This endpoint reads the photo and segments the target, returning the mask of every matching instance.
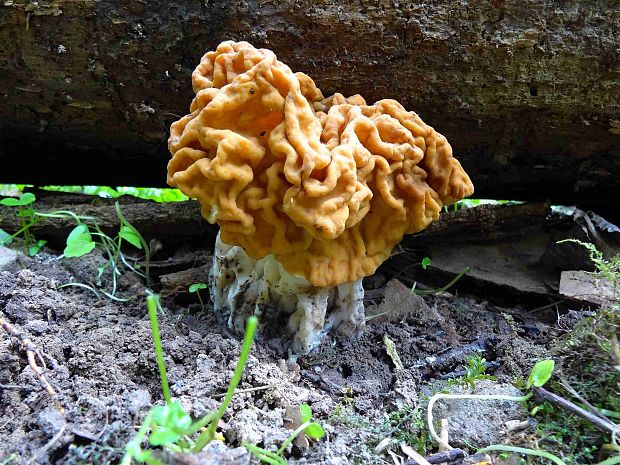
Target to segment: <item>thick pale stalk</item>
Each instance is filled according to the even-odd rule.
[[[364,327],[365,319],[364,313],[362,280],[329,287],[316,287],[301,277],[289,274],[272,254],[260,260],[255,260],[248,256],[241,247],[231,246],[222,242],[218,233],[210,279],[210,291],[215,310],[229,313],[229,326],[238,331],[243,331],[245,320],[252,315],[257,315],[265,326],[285,326],[284,332],[290,337],[290,348],[293,353],[307,353],[319,346],[325,334],[331,330],[343,335],[350,336],[359,334]]]

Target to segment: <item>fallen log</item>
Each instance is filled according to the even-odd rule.
[[[620,135],[620,49],[617,37],[620,14],[615,1],[560,3],[541,0],[480,1],[473,7],[466,2],[439,1],[405,2],[312,1],[212,0],[205,2],[54,0],[0,0],[0,133],[1,181],[49,184],[163,185],[168,154],[166,144],[170,123],[187,113],[192,94],[190,74],[204,52],[226,39],[246,40],[271,49],[292,69],[308,73],[326,93],[363,94],[370,103],[382,98],[396,98],[447,137],[475,183],[477,197],[545,200],[595,209],[604,216],[615,211],[616,198],[600,193],[613,190],[620,175],[620,158],[616,156]]]
[[[191,201],[183,202],[159,203],[124,195],[119,201],[123,215],[147,240],[156,239],[162,242],[165,246],[195,243],[211,248],[215,241],[218,229],[202,218],[198,202]],[[90,216],[96,218],[98,224],[106,234],[115,235],[119,228],[119,221],[114,205],[117,200],[77,194],[50,193],[43,191],[36,191],[37,199],[33,205],[36,211],[48,213],[58,210],[69,210],[80,216]],[[56,247],[64,246],[67,237],[76,223],[70,220],[43,217],[38,220],[31,230],[34,234],[49,241],[49,245]],[[13,207],[0,207],[0,228],[12,234],[21,228],[21,219],[15,215],[16,211]]]
[[[561,272],[567,270],[593,270],[593,265],[585,249],[574,243],[556,243],[561,240],[571,238],[594,243],[610,254],[618,253],[620,246],[617,233],[591,230],[594,225],[583,226],[584,213],[578,210],[571,214],[553,213],[547,204],[522,204],[518,205],[485,205],[467,210],[443,214],[438,221],[419,234],[406,236],[390,258],[380,268],[388,275],[395,275],[407,285],[412,286],[418,282],[435,287],[441,287],[467,268],[467,273],[451,288],[450,292],[464,291],[481,296],[501,305],[512,307],[518,302],[532,308],[545,306],[550,314],[554,315],[556,304],[561,303],[563,297],[558,294]],[[425,270],[420,265],[423,257],[431,257],[431,265]]]
[[[417,290],[443,286],[468,267],[468,272],[450,291],[462,289],[502,305],[513,307],[515,298],[534,307],[549,306],[549,312],[555,316],[555,309],[548,305],[562,300],[558,293],[561,271],[578,269],[593,270],[585,247],[572,243],[555,244],[561,239],[574,238],[589,242],[593,232],[577,221],[584,216],[552,214],[546,204],[522,204],[518,205],[487,205],[442,214],[439,220],[420,233],[406,237],[374,275],[364,280],[368,291],[367,300],[380,299],[383,285],[394,276],[410,287],[417,281]],[[207,265],[218,229],[203,219],[197,202],[157,203],[123,195],[119,200],[124,215],[148,241],[155,240],[162,243],[162,251],[154,256],[152,268],[154,274],[159,276]],[[95,217],[101,228],[108,234],[115,235],[120,227],[114,205],[117,200],[74,194],[65,194],[36,191],[38,198],[33,207],[38,211],[70,210],[77,214]],[[75,225],[71,220],[41,218],[32,230],[36,237],[48,240],[48,246],[62,250],[68,235]],[[21,219],[14,214],[16,210],[0,206],[0,228],[12,234],[21,227]],[[600,230],[596,233],[610,251],[619,250],[617,233]],[[425,255],[432,259],[431,266],[425,270],[419,264]]]

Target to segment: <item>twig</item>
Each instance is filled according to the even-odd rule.
[[[561,304],[565,302],[565,300],[559,300],[549,304],[532,309],[527,311],[527,314],[531,314],[554,307],[555,306]]]
[[[600,413],[598,408],[597,408],[591,404],[572,387],[565,379],[561,378],[559,383],[572,395],[587,407],[591,413],[595,415],[604,420],[608,420],[604,415]]]
[[[0,430],[2,429],[11,423],[15,417],[10,417],[7,421],[0,425]]]
[[[444,418],[440,420],[440,437],[442,441],[442,442],[439,446],[439,452],[444,452],[450,450],[443,445],[445,444],[449,444],[449,439],[448,420]]]
[[[31,391],[35,390],[35,388],[29,385],[24,385],[4,384],[0,384],[0,390],[7,390],[11,389],[16,390],[24,390]]]
[[[76,406],[79,406],[80,403],[85,400],[89,400],[93,401],[99,405],[103,409],[105,413],[105,424],[97,436],[94,442],[97,443],[101,438],[109,424],[109,410],[102,401],[94,397],[90,396],[84,396],[79,398],[76,402]]]
[[[424,457],[415,451],[410,449],[409,453],[412,457],[408,460],[406,461],[404,465],[432,465],[432,463],[430,462]],[[434,463],[438,463],[440,462],[436,462]]]
[[[21,333],[12,325],[1,316],[0,317],[0,324],[7,333],[19,339],[26,352],[28,362],[30,367],[34,372],[39,380],[41,385],[50,396],[52,398],[57,409],[60,413],[64,414],[64,409],[58,399],[58,395],[37,363],[35,355],[36,354],[45,366],[44,358],[40,355],[39,350],[31,340]]]
[[[611,434],[620,434],[620,426],[617,425],[607,420],[600,418],[586,410],[567,400],[543,388],[535,388],[532,389],[541,399],[546,400],[557,406],[561,407],[574,413],[589,421],[596,427]]]
[[[427,456],[424,459],[430,464],[439,464],[443,463],[456,461],[465,458],[465,452],[461,449],[452,449],[452,450],[441,452]],[[417,465],[417,463],[412,460],[407,460],[403,465]]]

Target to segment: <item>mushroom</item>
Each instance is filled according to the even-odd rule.
[[[381,100],[369,106],[360,95],[345,98],[341,93],[325,98],[307,74],[294,73],[269,50],[255,48],[248,43],[227,41],[205,54],[191,77],[195,95],[190,107],[191,113],[172,124],[168,143],[172,158],[168,165],[167,183],[200,202],[203,217],[219,226],[209,284],[215,310],[229,313],[229,326],[242,331],[247,316],[258,315],[272,328],[285,324],[293,353],[309,352],[318,346],[326,332],[332,330],[345,335],[359,334],[365,325],[362,279],[375,271],[405,234],[417,233],[438,217],[442,207],[472,194],[473,186],[445,138],[394,100]]]

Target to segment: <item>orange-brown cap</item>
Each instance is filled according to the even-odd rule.
[[[338,285],[372,274],[405,234],[417,233],[437,218],[442,207],[472,194],[473,186],[445,138],[394,100],[383,100],[368,106],[361,96],[345,97],[339,94],[325,98],[309,77],[302,73],[294,73],[269,50],[256,49],[246,42],[224,42],[213,52],[207,52],[192,75],[195,97],[188,115],[173,124],[168,145],[173,156],[168,165],[168,183],[201,202],[203,217],[220,225],[222,242],[243,247],[256,260],[273,253],[289,273],[300,275],[316,286]]]

